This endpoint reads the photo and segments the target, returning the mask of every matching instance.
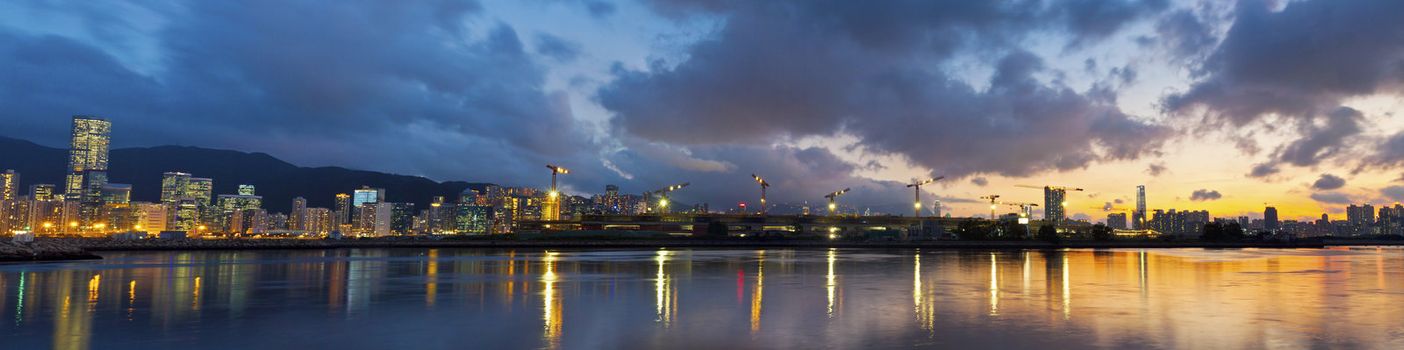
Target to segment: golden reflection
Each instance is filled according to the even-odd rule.
[[[934,335],[935,309],[934,300],[928,300],[929,296],[923,288],[920,253],[918,252],[914,257],[913,299],[914,303],[914,308],[919,325],[931,335]]]
[[[58,274],[59,282],[53,298],[59,300],[60,306],[55,308],[53,349],[69,350],[90,349],[91,328],[94,309],[91,308],[91,301],[95,300],[96,288],[96,282],[101,280],[95,275],[88,283],[88,291],[89,307],[73,307],[73,301],[77,296],[72,295],[73,291],[73,276],[71,271],[65,271]]]
[[[1063,317],[1065,320],[1070,318],[1071,310],[1070,298],[1071,297],[1069,281],[1070,271],[1070,266],[1068,262],[1068,254],[1064,253],[1062,256],[1062,307]]]
[[[544,264],[544,271],[541,277],[543,288],[541,293],[543,300],[543,336],[546,340],[549,348],[557,348],[559,344],[559,338],[561,334],[562,318],[561,299],[556,288],[558,277],[556,272],[558,253],[552,252],[547,252],[543,260]]]
[[[763,295],[764,275],[764,269],[765,251],[758,251],[758,266],[756,282],[752,297],[752,301],[750,318],[751,326],[751,332],[754,334],[758,332],[760,328]]]
[[[96,303],[98,299],[99,295],[99,291],[101,279],[101,274],[95,275],[88,281],[88,301],[91,303]]]
[[[998,274],[997,257],[995,253],[990,253],[990,281],[989,279],[990,310],[989,314],[992,316],[997,316],[999,312],[999,295]]]
[[[665,272],[665,266],[670,257],[670,252],[663,250],[658,250],[655,260],[657,267],[657,272],[655,278],[656,321],[657,322],[662,322],[666,327],[671,326],[671,322],[673,317],[671,300],[675,292],[672,288],[670,279]]]
[[[830,248],[827,255],[827,269],[826,280],[827,302],[827,314],[831,319],[834,315],[834,312],[836,284],[836,278],[834,271],[836,260],[836,248]]]
[[[506,302],[509,308],[511,307],[515,298],[516,288],[516,268],[517,262],[515,258],[515,250],[509,250],[507,255],[508,257],[507,276],[509,277],[506,282],[506,294],[505,292]]]
[[[1137,255],[1138,259],[1138,282],[1141,295],[1143,299],[1148,297],[1148,283],[1147,252],[1144,250],[1140,250]]]
[[[436,298],[438,284],[437,283],[438,261],[438,249],[430,249],[427,254],[428,258],[426,276],[426,292],[425,301],[427,306],[433,306],[435,302]]]
[[[1029,251],[1022,252],[1023,257],[1022,276],[1022,294],[1026,296],[1030,294],[1030,286],[1032,267],[1030,253]]]
[[[201,295],[200,293],[202,284],[201,277],[197,276],[194,280],[192,288],[193,291],[192,296],[192,309],[199,310],[201,302],[200,301]]]
[[[130,281],[129,286],[129,301],[128,299],[129,304],[135,302],[136,294],[136,286],[137,282],[134,278],[134,280]]]

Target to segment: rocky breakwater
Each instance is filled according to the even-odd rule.
[[[0,241],[0,262],[21,262],[44,261],[69,260],[100,259],[100,257],[91,253],[86,250],[74,245],[50,241],[16,242],[8,240]]]

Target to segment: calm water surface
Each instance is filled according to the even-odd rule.
[[[269,349],[626,348],[906,348],[932,346],[992,348],[1359,348],[1404,349],[1404,251],[1393,247],[1316,250],[1086,250],[1052,251],[838,250],[585,250],[381,249],[106,253],[104,261],[0,265],[0,349]]]

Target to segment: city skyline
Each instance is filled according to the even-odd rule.
[[[687,181],[694,185],[673,195],[677,201],[722,207],[757,199],[747,174],[760,174],[773,184],[771,202],[823,204],[827,193],[851,187],[843,203],[906,207],[909,179],[948,176],[925,189],[928,205],[938,198],[952,216],[983,216],[989,208],[977,198],[995,193],[1011,202],[1044,203],[1043,193],[1015,186],[1069,185],[1087,190],[1068,195],[1068,217],[1104,220],[1107,212],[1091,208],[1133,206],[1137,185],[1146,185],[1148,208],[1204,209],[1216,216],[1261,216],[1265,202],[1279,209],[1283,220],[1343,216],[1348,203],[1392,204],[1404,197],[1397,167],[1401,152],[1397,68],[1401,45],[1384,38],[1400,31],[1377,20],[1338,20],[1343,16],[1374,18],[1403,10],[1394,2],[1131,1],[953,8],[931,3],[887,12],[825,3],[783,4],[656,2],[547,3],[488,1],[417,11],[378,11],[370,6],[333,12],[311,23],[256,4],[233,10],[214,4],[110,4],[100,10],[16,4],[0,29],[0,59],[18,68],[6,76],[0,99],[12,102],[0,122],[0,135],[62,145],[71,115],[95,115],[114,122],[112,147],[175,144],[268,153],[304,166],[329,165],[448,179],[546,188],[540,164],[559,164],[573,171],[559,180],[564,192],[593,193],[612,183],[636,193]],[[222,37],[222,29],[269,22],[274,30],[247,32],[251,40]],[[1275,31],[1321,39],[1284,42],[1262,39]],[[309,42],[305,56],[278,56],[274,53]],[[315,12],[319,5],[291,2],[268,5]],[[365,27],[332,32],[314,27],[365,22]],[[955,21],[939,16],[905,16],[944,12],[981,20]],[[962,39],[934,40],[950,33],[976,33]],[[224,77],[203,74],[208,68],[230,73]],[[1320,31],[1293,23],[1324,23]]]

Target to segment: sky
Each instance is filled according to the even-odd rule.
[[[548,162],[572,169],[560,179],[567,193],[598,193],[609,183],[635,193],[691,182],[671,197],[679,203],[709,203],[714,210],[759,201],[752,173],[768,179],[770,202],[822,204],[830,191],[853,189],[839,200],[850,209],[909,213],[913,180],[943,176],[922,195],[955,216],[989,215],[979,197],[996,194],[1006,201],[1040,203],[1042,190],[1018,186],[1059,185],[1086,189],[1069,195],[1069,213],[1096,221],[1134,206],[1135,186],[1146,185],[1150,209],[1207,209],[1214,217],[1261,216],[1264,205],[1276,206],[1286,219],[1342,216],[1347,203],[1391,204],[1404,199],[1404,122],[1394,115],[1404,107],[1404,2],[1315,0],[811,1],[689,0],[180,1],[84,2],[19,0],[0,15],[0,134],[62,147],[71,114],[100,115],[113,121],[115,147],[173,144],[264,152],[303,166],[336,166],[464,181],[540,187],[549,184]]]

